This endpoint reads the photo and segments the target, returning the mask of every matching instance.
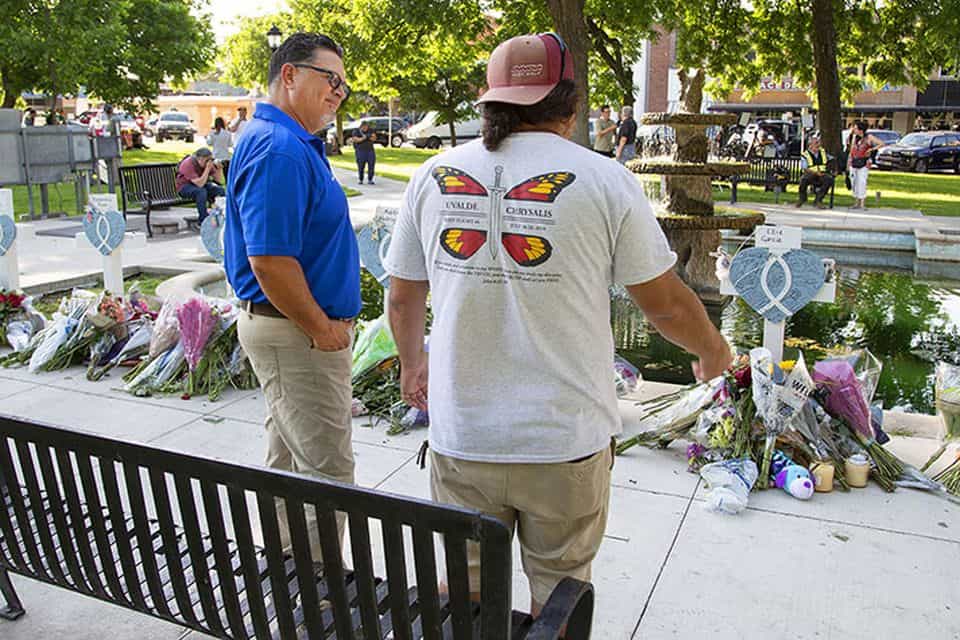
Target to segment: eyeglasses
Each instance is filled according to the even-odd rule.
[[[349,97],[351,90],[349,86],[337,72],[305,63],[292,63],[294,67],[303,68],[307,68],[326,75],[330,86],[335,91],[342,87],[344,99]]]
[[[567,47],[564,41],[560,35],[554,32],[549,32],[543,35],[551,36],[557,43],[560,49],[561,59],[561,67],[559,76],[562,80],[565,68],[565,62]]]

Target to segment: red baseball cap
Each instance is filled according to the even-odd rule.
[[[543,100],[563,79],[574,80],[573,58],[560,36],[552,32],[514,37],[500,44],[492,53],[488,63],[487,74],[488,90],[478,99],[477,103],[494,102],[522,105],[531,105]]]

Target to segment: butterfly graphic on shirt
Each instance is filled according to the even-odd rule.
[[[542,236],[500,231],[502,223],[502,200],[511,200],[553,203],[562,190],[574,181],[575,175],[570,172],[552,172],[536,176],[522,182],[508,190],[501,186],[503,166],[495,166],[495,184],[489,189],[468,174],[456,168],[442,166],[434,169],[432,174],[440,189],[442,194],[490,197],[492,201],[488,229],[445,228],[440,235],[440,244],[446,253],[459,260],[466,260],[476,254],[487,242],[488,237],[500,237],[500,241],[507,253],[520,267],[534,267],[544,263],[552,256],[553,248],[550,242]],[[496,259],[498,252],[498,244],[495,240],[488,245],[492,257]]]

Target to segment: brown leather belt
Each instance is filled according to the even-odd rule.
[[[247,300],[241,302],[241,308],[251,314],[275,318],[286,318],[286,316],[269,302],[260,303]],[[349,322],[354,320],[354,318],[339,318],[330,316],[330,320],[335,320]]]
[[[247,300],[248,301],[242,301],[241,305],[244,310],[252,314],[257,315],[276,318],[285,318],[284,314],[271,304],[269,302],[259,303]]]

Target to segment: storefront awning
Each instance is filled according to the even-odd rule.
[[[911,105],[891,105],[861,104],[842,107],[843,113],[875,113],[898,112],[935,113],[952,112],[960,112],[960,105],[923,106]],[[765,104],[743,103],[719,103],[710,106],[707,110],[735,113],[743,113],[766,112],[770,111],[777,112],[791,111],[797,112],[807,107],[813,114],[817,110],[808,104]]]

